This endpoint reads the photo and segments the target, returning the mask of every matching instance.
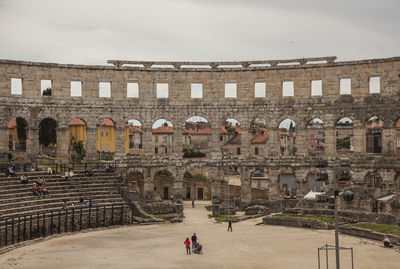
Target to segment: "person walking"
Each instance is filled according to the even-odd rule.
[[[195,232],[191,238],[192,242],[192,247],[194,247],[194,246],[197,241],[197,237]]]
[[[232,233],[232,223],[231,219],[228,219],[228,231],[231,231]]]
[[[191,253],[190,246],[190,242],[189,238],[185,238],[187,239],[184,241],[184,243],[186,247],[186,251],[189,256]]]
[[[193,197],[192,199],[192,208],[196,207],[195,206],[195,201]]]

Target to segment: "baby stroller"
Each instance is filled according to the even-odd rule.
[[[202,245],[200,243],[196,242],[193,246],[193,248],[192,252],[195,254],[202,254]]]

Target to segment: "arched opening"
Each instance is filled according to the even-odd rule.
[[[187,119],[184,124],[184,129],[182,133],[183,137],[183,148],[184,158],[198,158],[205,157],[210,155],[211,128],[211,127],[207,119],[199,116],[194,116]]]
[[[280,174],[279,179],[279,187],[280,195],[287,198],[294,198],[296,195],[297,186],[296,182],[296,178],[292,170],[288,169],[289,170],[285,170]]]
[[[382,152],[382,138],[383,122],[380,118],[376,116],[373,116],[367,121],[366,126],[366,153],[370,153],[379,154]]]
[[[364,178],[364,183],[366,187],[374,188],[383,186],[382,185],[382,177],[378,174],[380,173],[374,172],[370,172],[366,174]]]
[[[251,122],[250,126],[251,138],[251,143],[250,156],[256,157],[259,156],[264,157],[264,153],[266,152],[266,146],[268,135],[268,129],[266,125],[266,120],[258,119],[260,118],[256,118]]]
[[[172,200],[173,198],[173,192],[174,182],[173,184],[174,179],[172,173],[166,169],[163,169],[156,172],[154,178],[154,192],[159,195],[162,199],[167,200]]]
[[[210,180],[207,175],[207,171],[202,167],[192,167],[184,173],[184,199],[189,200],[193,199],[200,200],[209,200],[211,197]]]
[[[159,155],[167,155],[173,152],[174,138],[174,130],[173,126],[171,122],[165,119],[158,119],[153,123],[152,127],[153,143],[152,142],[153,153]]]
[[[144,194],[144,179],[143,174],[137,171],[131,171],[133,172],[129,172],[126,176],[126,180],[127,178],[128,183],[131,182],[136,182],[136,184],[137,184],[141,194]]]
[[[297,150],[296,145],[296,126],[295,122],[291,119],[288,118],[284,120],[279,124],[280,151],[282,156],[283,155],[291,155],[295,154]]]
[[[400,155],[400,119],[398,119],[396,123],[396,151],[397,155]]]
[[[228,119],[224,122],[223,123],[220,128],[220,137],[219,141],[220,141],[221,152],[226,155],[233,155],[233,156],[242,154],[241,153],[241,126],[239,121],[235,119],[231,118],[229,119]]]
[[[20,117],[16,117],[18,118],[14,118],[8,123],[9,141],[9,151],[21,151],[25,152],[26,150],[26,143],[28,136],[28,125],[25,119],[24,119]]]
[[[307,131],[308,135],[307,139],[308,153],[309,156],[317,156],[323,154],[325,151],[325,128],[324,123],[321,119],[317,118],[313,118],[315,119],[310,120],[307,125]]]
[[[78,118],[73,118],[68,124],[68,135],[69,147],[69,151],[72,161],[81,161],[84,157],[86,154],[86,124],[82,119]]]
[[[347,156],[349,152],[354,152],[354,145],[353,147],[354,141],[353,143],[354,136],[353,131],[354,127],[353,122],[350,118],[346,117],[343,117],[336,122],[336,151],[339,156]]]
[[[142,153],[143,147],[143,141],[142,137],[143,131],[141,122],[135,119],[131,119],[126,122],[125,127],[125,153],[128,154],[135,155],[139,155]]]
[[[41,121],[39,125],[39,142],[41,155],[43,156],[43,155],[52,157],[56,157],[57,143],[57,123],[54,119],[50,118],[46,118]]]
[[[115,150],[115,124],[113,120],[109,118],[104,118],[98,126],[97,129],[97,151],[99,155],[99,159],[102,160],[112,160]]]
[[[320,171],[314,170],[316,171],[312,171],[307,177],[308,185],[308,191],[317,192],[324,192],[326,191],[326,187],[328,184],[328,174],[325,173]]]

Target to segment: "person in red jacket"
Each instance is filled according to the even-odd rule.
[[[186,245],[186,250],[187,254],[191,254],[190,245],[191,244],[189,238],[186,238],[185,242],[184,240],[185,247]]]

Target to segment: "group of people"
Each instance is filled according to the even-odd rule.
[[[69,168],[67,172],[66,170],[64,175],[66,180],[67,180],[71,181],[73,176],[74,176],[74,172],[73,172],[72,168]]]
[[[40,178],[39,181],[36,181],[33,183],[32,190],[33,195],[37,196],[42,195],[47,195],[48,193],[47,187],[47,183],[45,179],[46,178]],[[22,181],[22,175],[21,177],[21,183]],[[27,183],[27,178],[26,181]]]
[[[85,201],[83,197],[80,197],[79,199],[80,207],[82,208],[84,204]],[[68,201],[64,201],[62,205],[63,209],[63,210],[67,210],[68,209],[67,202]],[[87,203],[86,203],[88,207],[92,207],[93,205],[93,201],[92,203],[91,199],[88,199]],[[74,209],[75,208],[75,204],[73,201],[71,204],[71,209]]]
[[[189,254],[190,256],[191,252],[198,254],[202,254],[202,246],[198,241],[198,239],[196,234],[195,232],[191,238],[191,241],[193,242],[190,242],[189,238],[185,238],[187,239],[185,240],[184,243],[186,247],[186,252],[188,256]],[[192,248],[191,247],[192,244]],[[192,249],[192,251],[190,250]]]

